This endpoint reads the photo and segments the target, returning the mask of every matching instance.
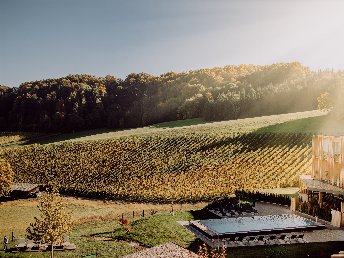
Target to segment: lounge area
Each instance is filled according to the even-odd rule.
[[[224,198],[213,202],[207,206],[207,210],[208,210],[212,213],[221,218],[228,217],[250,216],[255,215],[257,214],[257,210],[254,208],[254,204],[248,201],[241,200],[235,197],[232,197],[228,198]]]

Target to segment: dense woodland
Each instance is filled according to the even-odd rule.
[[[157,77],[144,73],[130,74],[123,80],[109,75],[105,77],[97,77],[89,75],[69,75],[63,78],[43,80],[23,83],[17,88],[0,85],[0,130],[48,132],[59,132],[74,131],[106,127],[114,129],[136,127],[174,120],[201,117],[209,121],[223,120],[309,110],[317,108],[317,98],[321,93],[326,91],[333,94],[344,86],[344,72],[322,71],[315,72],[297,62],[292,63],[281,63],[263,66],[251,65],[227,66],[220,68],[204,69],[180,73],[168,72]]]

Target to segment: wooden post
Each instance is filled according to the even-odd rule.
[[[322,206],[323,200],[322,202],[323,193],[321,192],[319,192],[319,197],[318,204],[319,202],[319,207],[322,208],[323,204]]]
[[[292,197],[291,200],[290,210],[292,211],[296,211],[298,206],[298,198],[294,197]]]
[[[135,212],[133,210],[133,219],[134,217]]]
[[[144,211],[143,209],[142,216],[143,218],[144,216]]]

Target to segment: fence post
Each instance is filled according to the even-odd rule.
[[[142,216],[143,218],[144,216],[144,211],[143,209]]]
[[[133,210],[133,217],[134,219],[134,214],[135,212]]]

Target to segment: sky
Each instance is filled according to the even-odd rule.
[[[17,87],[24,82],[65,76],[69,74],[89,74],[97,76],[113,75],[123,79],[130,73],[144,72],[154,75],[159,75],[170,71],[183,72],[196,69],[217,67],[234,64],[270,64],[280,62],[298,61],[314,70],[325,69],[344,70],[344,1],[339,0],[115,0],[0,0],[0,85],[4,85]]]

